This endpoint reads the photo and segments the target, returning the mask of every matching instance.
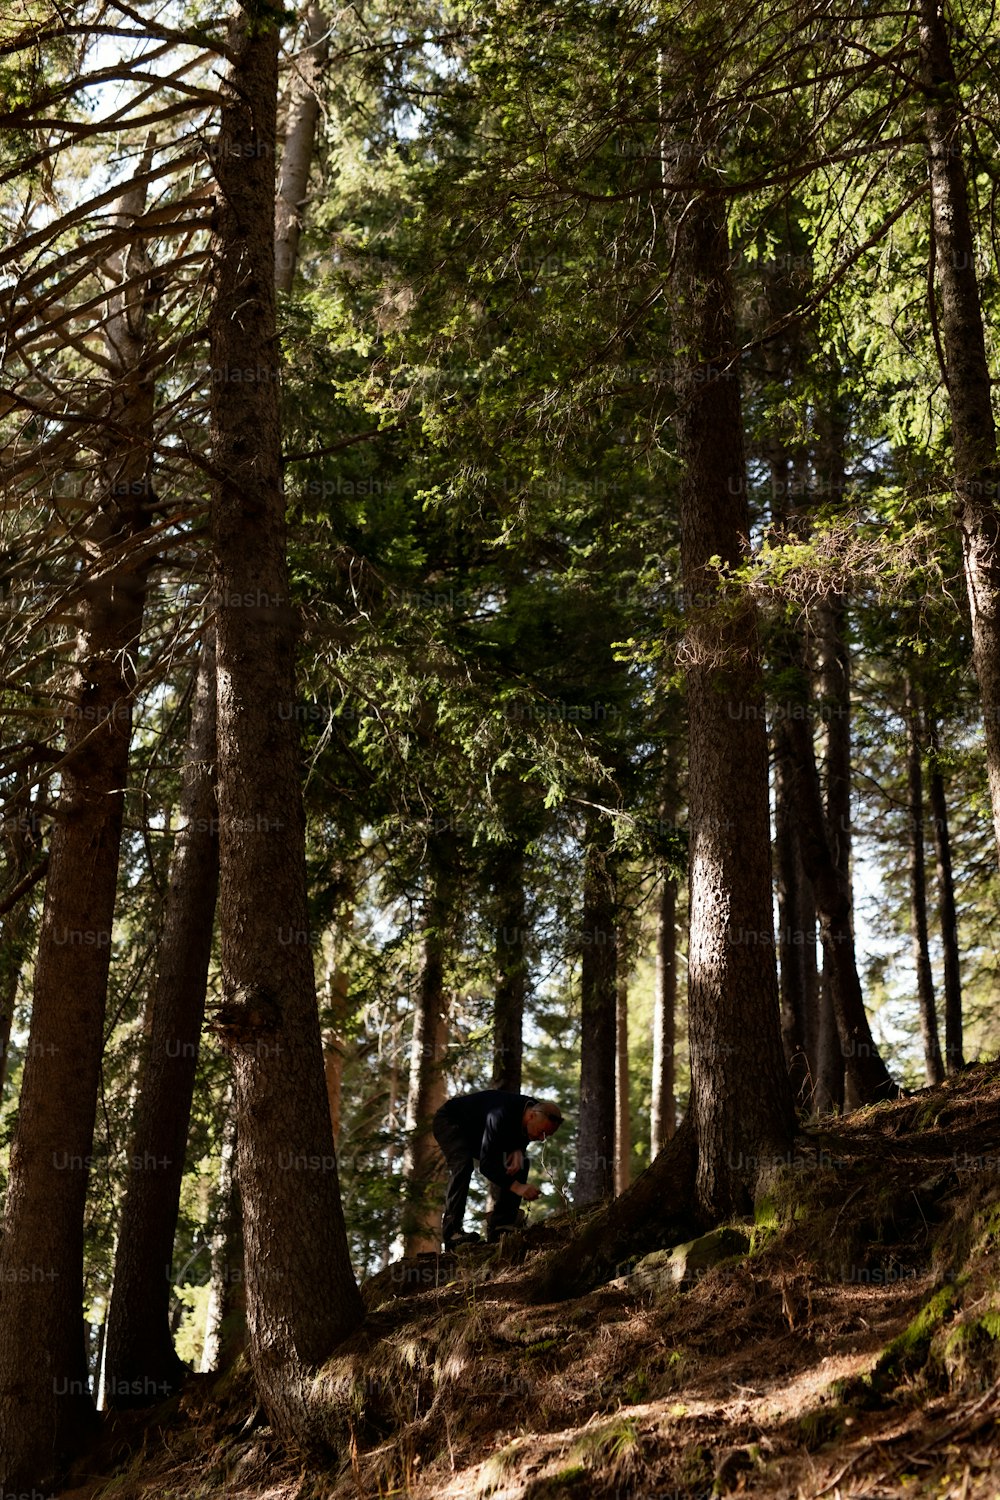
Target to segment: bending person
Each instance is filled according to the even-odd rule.
[[[529,1164],[526,1149],[529,1142],[549,1138],[562,1122],[562,1113],[556,1104],[501,1090],[488,1090],[454,1097],[446,1102],[433,1118],[433,1132],[450,1172],[442,1221],[442,1240],[446,1252],[458,1244],[479,1242],[480,1235],[463,1233],[464,1215],[474,1162],[478,1160],[481,1173],[498,1188],[498,1201],[486,1220],[488,1242],[496,1241],[504,1231],[515,1226],[521,1200],[534,1201],[539,1195],[539,1187],[527,1183]]]

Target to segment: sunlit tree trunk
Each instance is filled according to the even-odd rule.
[[[406,1165],[407,1201],[403,1222],[404,1253],[410,1256],[440,1248],[440,1204],[435,1190],[442,1170],[440,1152],[430,1130],[434,1115],[446,1100],[445,1060],[448,1034],[448,999],[445,977],[452,918],[453,886],[445,852],[438,847],[430,856],[431,869],[423,919],[420,972],[413,1023],[406,1119],[407,1141]]]
[[[831,857],[840,886],[847,894],[850,927],[853,933],[853,920],[851,786],[851,725],[850,658],[845,639],[846,602],[841,596],[832,596],[817,603],[818,694],[823,720],[826,825]],[[828,947],[824,949],[822,978],[818,991],[818,1007],[814,1107],[817,1113],[835,1112],[843,1108],[846,1061],[840,1039],[834,1005],[835,964]],[[842,475],[842,465],[836,464],[837,475]]]
[[[583,856],[583,909],[581,939],[581,1062],[574,1202],[582,1206],[613,1195],[614,1188],[616,1012],[617,1008],[617,922],[615,873],[611,856],[601,843],[593,820],[589,820]]]
[[[184,1369],[174,1350],[169,1321],[172,1259],[212,945],[218,878],[218,823],[215,793],[216,695],[214,632],[207,630],[196,679],[189,737],[183,770],[179,823],[170,867],[150,1026],[139,1074],[126,1190],[116,1250],[114,1280],[106,1328],[105,1402],[109,1407],[154,1404],[179,1383]]]
[[[794,755],[803,842],[803,857],[814,888],[824,954],[824,976],[829,990],[843,1057],[859,1103],[870,1103],[899,1094],[880,1055],[870,1029],[857,968],[849,882],[834,861],[827,830],[811,727],[805,719],[790,722],[790,737]]]
[[[394,1179],[400,1152],[398,1143],[401,1134],[398,1114],[400,1087],[400,1044],[398,1028],[394,1027],[390,1044],[392,1048],[385,1122],[387,1141],[385,1164],[386,1179],[391,1183]],[[393,1221],[386,1216],[382,1246],[382,1270],[390,1263],[393,1239]]]
[[[220,928],[224,994],[217,1025],[232,1057],[237,1128],[237,1172],[243,1208],[249,1350],[257,1385],[273,1426],[288,1442],[310,1441],[317,1412],[310,1393],[313,1371],[363,1316],[348,1253],[324,1075],[306,890],[305,835],[297,735],[294,727],[296,618],[288,596],[284,495],[282,489],[274,262],[275,140],[278,56],[276,24],[248,6],[230,32],[231,67],[213,156],[217,196],[215,296],[210,319],[213,469],[212,533],[216,570],[218,677],[218,789],[220,824]],[[248,398],[247,371],[255,372],[252,400]]]
[[[143,540],[150,519],[154,384],[146,358],[148,297],[142,239],[106,270],[110,283],[105,337],[109,379],[105,446],[89,519],[78,532],[88,571],[75,601],[77,630],[75,665],[65,691],[69,702],[59,797],[50,840],[50,857],[35,967],[31,1027],[10,1166],[0,1268],[0,1486],[13,1493],[49,1483],[92,1426],[94,1413],[84,1352],[83,1307],[84,1212],[104,1042],[104,1020],[138,650],[152,546]],[[118,202],[118,224],[129,228],[143,212],[145,188],[132,188]],[[137,277],[130,291],[114,291],[115,283]]]
[[[686,202],[676,224],[675,254],[678,361],[676,430],[680,463],[681,554],[687,617],[684,656],[689,728],[690,887],[689,1026],[692,1090],[690,1114],[697,1142],[696,1198],[703,1212],[715,1216],[745,1211],[790,1147],[793,1114],[781,1043],[772,910],[767,741],[756,613],[749,599],[722,603],[717,563],[738,567],[743,563],[749,530],[741,411],[724,204],[712,194],[708,172],[700,191]],[[701,177],[705,159],[701,147],[688,146],[676,152],[678,170]],[[733,830],[734,809],[739,809],[739,833]]]
[[[991,389],[964,158],[959,90],[942,0],[920,0],[919,21],[921,79],[925,97],[924,120],[929,163],[931,222],[941,350],[950,405],[955,493],[972,625],[972,652],[982,703],[987,765],[996,843],[1000,851],[1000,514],[996,436]]]
[[[911,946],[917,982],[917,991],[927,1084],[936,1085],[943,1081],[944,1069],[939,1040],[929,942],[926,903],[926,879],[923,828],[924,805],[922,763],[922,744],[919,698],[911,680],[906,685],[908,817],[908,858],[911,922]]]
[[[297,265],[299,241],[308,191],[308,183],[315,152],[315,141],[320,111],[318,88],[327,59],[330,24],[320,5],[310,4],[306,11],[304,48],[294,58],[283,149],[278,177],[275,220],[275,277],[278,290],[285,293],[291,290]]]
[[[631,1182],[631,1129],[628,1021],[628,976],[624,963],[620,959],[617,978],[615,1094],[616,1107],[615,1124],[615,1194],[622,1194]],[[622,933],[620,930],[618,949],[620,956],[626,951]]]
[[[349,1013],[349,976],[346,969],[334,959],[326,984],[327,1002],[330,1015],[330,1023],[323,1035],[324,1074],[333,1136],[335,1145],[339,1143],[341,1134],[343,1099],[343,1073],[347,1046],[344,1033],[344,1026]]]
[[[228,1366],[246,1344],[245,1273],[239,1192],[235,1174],[236,1124],[231,1095],[227,1095],[225,1120],[214,1201],[213,1224],[210,1240],[210,1285],[200,1369],[204,1372],[220,1370]]]
[[[656,1157],[664,1145],[674,1135],[676,1110],[675,1089],[676,1015],[677,985],[676,882],[665,869],[661,877],[656,909],[656,941],[650,1150],[652,1159]]]
[[[787,722],[787,716],[812,713],[807,644],[801,623],[788,618],[773,625],[768,650],[778,689],[771,711],[771,737],[773,746],[774,856],[778,922],[777,932],[782,1043],[793,1097],[801,1107],[811,1102],[812,1078],[807,1040],[814,1027],[815,990],[809,987],[806,920],[812,915],[811,894],[802,859],[794,766]],[[804,264],[803,238],[788,216],[779,214],[774,222],[775,252],[762,268],[770,327],[787,327],[784,335],[767,339],[763,351],[768,390],[776,401],[779,391],[794,391],[805,379],[807,349],[802,319],[792,317],[801,291],[802,276],[793,269]],[[807,536],[811,520],[804,499],[809,485],[803,438],[789,432],[778,419],[764,445],[770,472],[770,519],[780,538]]]
[[[946,793],[941,767],[940,748],[937,722],[932,710],[927,710],[927,729],[930,760],[928,779],[928,793],[934,828],[936,863],[936,877],[943,957],[945,1029],[945,1063],[947,1074],[952,1077],[964,1067],[961,969]]]

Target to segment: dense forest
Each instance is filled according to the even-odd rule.
[[[987,1264],[1000,1239],[998,860],[1000,853],[1000,477],[996,425],[1000,56],[995,8],[977,0],[799,0],[763,7],[740,0],[365,0],[348,7],[170,0],[8,0],[0,21],[0,694],[0,1182],[0,1496],[40,1496],[146,1448],[150,1411],[185,1412],[203,1447],[255,1432],[251,1473],[299,1474],[286,1497],[343,1494],[486,1495],[512,1483],[526,1440],[618,1411],[618,1427],[505,1496],[834,1493],[829,1472],[767,1490],[763,1419],[726,1416],[724,1453],[689,1438],[657,1467],[631,1402],[690,1412],[692,1365],[663,1359],[645,1322],[642,1381],[617,1373],[613,1326],[653,1296],[707,1360],[757,1335],[746,1287],[779,1287],[774,1337],[798,1338],[829,1287],[886,1291],[838,1385],[836,1412],[794,1439],[810,1453],[844,1432],[905,1376],[970,1401],[948,1442],[1000,1411],[1000,1291]],[[540,1194],[502,1245],[439,1253],[444,1166],[430,1123],[448,1097],[489,1088],[557,1102],[566,1122],[532,1157]],[[470,1367],[474,1401],[525,1409],[502,1461],[470,1480],[455,1456],[448,1382]],[[599,1406],[528,1398],[586,1325]],[[927,1494],[996,1494],[962,1463]],[[517,1375],[486,1356],[504,1342],[541,1353]],[[150,1493],[195,1493],[150,1463]],[[487,1183],[475,1178],[468,1228],[487,1206]],[[508,1319],[477,1307],[495,1283]],[[840,1350],[833,1315],[815,1358]],[[427,1477],[445,1452],[453,1480]]]

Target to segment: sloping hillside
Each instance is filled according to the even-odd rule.
[[[656,1248],[583,1298],[537,1302],[544,1257],[571,1236],[573,1221],[548,1222],[515,1244],[394,1265],[366,1286],[369,1323],[321,1375],[330,1399],[330,1455],[305,1464],[274,1447],[242,1370],[219,1382],[197,1377],[179,1399],[150,1419],[116,1419],[102,1448],[74,1478],[75,1495],[240,1497],[244,1500],[409,1496],[417,1500],[560,1500],[586,1496],[678,1500],[732,1493],[778,1496],[994,1496],[1000,1493],[1000,1282],[1000,1071],[994,1066],[969,1069],[958,1081],[802,1134],[781,1195],[750,1224],[723,1226],[691,1246]]]

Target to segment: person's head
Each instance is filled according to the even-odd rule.
[[[562,1113],[557,1105],[549,1101],[533,1100],[524,1111],[523,1122],[526,1133],[531,1140],[545,1139],[552,1135],[562,1122]]]

